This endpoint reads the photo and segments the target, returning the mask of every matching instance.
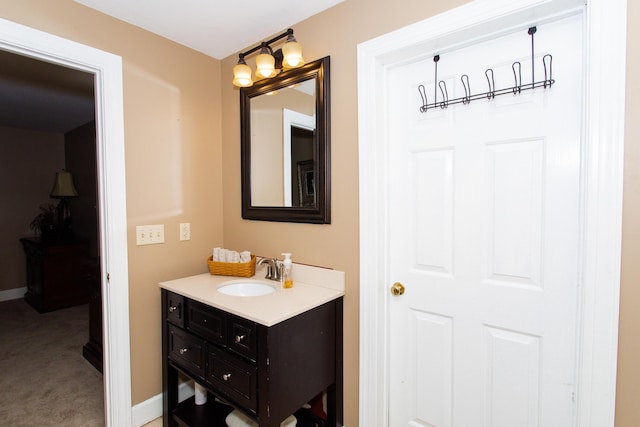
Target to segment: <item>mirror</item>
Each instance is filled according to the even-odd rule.
[[[241,126],[242,216],[245,219],[275,221],[317,223],[330,223],[330,145],[329,56],[295,69],[285,71],[273,78],[260,81],[249,87],[240,89]]]

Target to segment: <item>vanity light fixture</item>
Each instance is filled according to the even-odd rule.
[[[256,58],[256,77],[259,79],[275,77],[281,70],[286,70],[299,67],[305,64],[302,55],[302,46],[296,41],[292,29],[288,29],[287,31],[244,52],[239,53],[239,59],[233,70],[234,77],[233,84],[238,87],[249,87],[253,85],[252,72],[251,68],[245,63],[245,57],[259,50],[261,51]],[[274,53],[270,45],[286,37],[286,40],[282,48]]]

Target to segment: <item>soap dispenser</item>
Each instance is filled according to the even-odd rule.
[[[291,253],[281,253],[285,257],[283,263],[282,280],[284,288],[293,288],[293,281],[291,275],[292,262],[291,257]]]

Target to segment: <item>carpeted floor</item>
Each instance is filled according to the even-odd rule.
[[[42,314],[38,313],[21,299],[0,302],[0,425],[16,427],[52,426],[81,427],[104,426],[104,420],[102,375],[82,357],[82,347],[88,338],[88,306],[84,305]]]

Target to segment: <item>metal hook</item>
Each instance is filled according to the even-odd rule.
[[[468,75],[465,74],[461,76],[461,80],[464,88],[465,95],[463,99],[463,104],[469,104],[471,101],[470,97],[471,93],[469,79]]]
[[[521,93],[521,86],[522,88],[521,79],[521,64],[518,60],[512,64],[512,68],[514,76],[514,82],[515,80],[514,86],[512,89],[513,93],[516,94]]]
[[[531,37],[531,81],[532,85],[535,85],[535,53],[534,40],[534,36],[538,29],[534,26],[528,29],[528,33]]]
[[[422,84],[418,86],[418,90],[422,99],[422,105],[420,108],[420,112],[424,113],[428,110],[427,105],[428,105],[427,100],[426,90],[424,86]]]
[[[542,59],[544,68],[545,81],[544,79],[544,88],[546,88],[548,84],[550,87],[552,83],[552,55],[548,54],[545,54]],[[548,64],[548,69],[547,67]]]
[[[434,78],[434,104],[437,104],[437,92],[438,72],[438,61],[440,60],[440,56],[436,54],[433,58],[434,64],[435,73]]]
[[[486,76],[488,82],[489,90],[486,94],[487,98],[491,99],[495,98],[495,89],[494,74],[492,69],[488,68],[485,72],[485,76]]]
[[[443,109],[447,107],[448,107],[448,100],[449,102],[448,94],[445,81],[441,80],[439,83],[440,90],[442,94],[444,100],[440,103],[440,107]]]
[[[528,28],[528,33],[530,37],[531,49],[531,83],[522,84],[522,64],[519,60],[512,63],[512,68],[514,83],[512,87],[507,87],[496,90],[495,79],[495,71],[491,68],[486,68],[485,75],[488,86],[488,91],[483,93],[472,94],[470,87],[470,79],[468,75],[464,74],[460,77],[463,87],[464,95],[453,99],[449,99],[448,91],[445,80],[438,80],[438,62],[440,59],[440,55],[433,56],[434,66],[434,99],[432,103],[428,104],[425,86],[419,85],[418,90],[422,99],[423,104],[420,108],[420,112],[425,112],[430,109],[439,107],[443,109],[459,103],[468,104],[473,100],[485,97],[489,100],[495,99],[498,95],[505,95],[509,93],[516,95],[524,91],[541,87],[551,87],[555,82],[552,76],[552,54],[547,54],[542,56],[542,60],[544,69],[544,81],[535,81],[535,35],[538,29],[534,26]],[[455,80],[452,79],[453,84],[455,90]]]

